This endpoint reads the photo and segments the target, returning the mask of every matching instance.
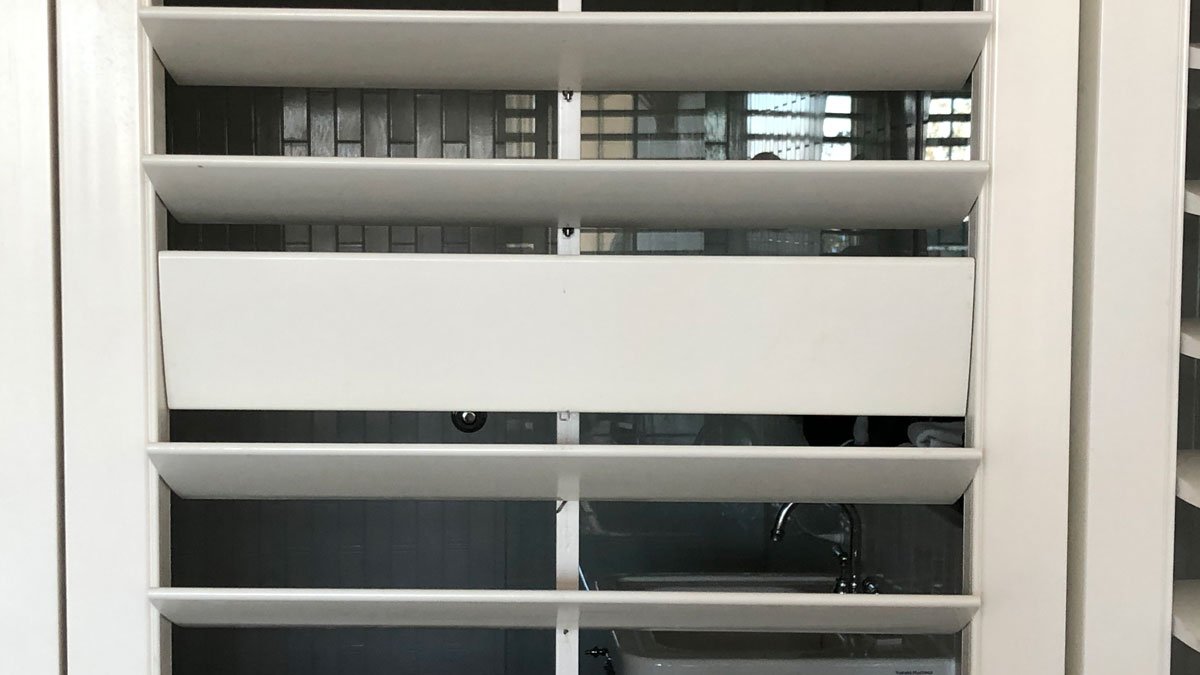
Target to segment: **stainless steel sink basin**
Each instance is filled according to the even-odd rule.
[[[858,636],[825,634],[734,633],[652,631],[616,630],[618,672],[624,675],[826,675],[895,675],[900,672],[927,675],[957,675],[957,665],[949,641],[918,637]],[[744,592],[829,593],[835,587],[833,575],[723,574],[690,575],[666,574],[624,576],[599,582],[596,587],[610,590]]]
[[[818,593],[831,593],[835,586],[836,576],[824,574],[670,574],[621,576],[607,582],[598,584],[596,589],[617,590],[737,592]]]

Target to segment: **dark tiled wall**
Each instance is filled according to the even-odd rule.
[[[189,87],[167,84],[167,152],[175,154],[372,157],[553,157],[552,135],[553,97],[549,94],[509,94],[501,92],[424,92],[392,90]],[[550,231],[543,227],[418,227],[403,224],[403,215],[398,213],[396,225],[224,225],[181,223],[168,217],[168,250],[300,251],[475,253],[546,253],[551,251]]]
[[[500,630],[352,628],[317,629],[305,628],[276,629],[260,628],[176,628],[172,632],[173,649],[175,654],[173,675],[553,675],[553,637],[550,631]]]
[[[163,4],[167,6],[258,7],[326,8],[343,9],[439,10],[496,10],[519,11],[555,11],[557,7],[557,0],[164,0]]]
[[[268,88],[240,87],[192,87],[168,83],[166,91],[168,153],[232,155],[300,155],[356,157],[468,157],[483,158],[513,156],[523,142],[529,146],[518,154],[523,157],[551,157],[551,127],[555,105],[552,93],[519,94],[499,92]],[[536,120],[532,125],[507,125],[510,118]]]
[[[583,0],[584,11],[938,11],[973,10],[972,0],[657,0],[649,2],[642,0]]]
[[[549,502],[275,500],[269,501],[189,500],[172,499],[172,568],[174,586],[296,588],[399,588],[552,589],[554,584],[554,506]]]
[[[172,154],[486,158],[501,157],[543,158],[554,156],[554,94],[544,93],[330,89],[190,87],[167,84],[167,151]],[[297,251],[427,253],[553,253],[556,247],[552,232],[546,227],[416,226],[405,224],[402,212],[391,225],[238,225],[182,223],[168,216],[168,250]],[[884,255],[907,256],[925,254],[925,240],[944,236],[945,231],[889,231],[748,230],[738,228],[705,230],[700,255]],[[882,105],[891,94],[860,94],[862,105],[874,111],[868,115],[887,132],[874,131],[872,139],[892,139],[897,148],[875,148],[871,157],[911,158],[915,147],[909,137],[915,121],[888,111],[905,109],[904,105]],[[602,230],[584,228],[584,252],[638,254],[643,243],[635,229]],[[715,142],[716,157],[743,156],[745,149],[739,134],[722,132]],[[701,94],[717,103],[721,119],[740,118],[739,97],[719,93]],[[681,113],[674,108],[678,95],[642,94],[647,106],[659,101],[662,120],[669,121]],[[686,134],[659,133],[667,141],[685,138]],[[912,93],[894,94],[896,98],[910,100]],[[898,129],[888,129],[887,119],[896,122]]]
[[[174,585],[237,587],[496,588],[553,588],[554,533],[553,504],[544,502],[326,501],[240,501],[186,500],[172,499],[172,572]],[[173,649],[175,675],[254,675],[265,672],[311,675],[373,675],[377,673],[518,675],[552,673],[552,636],[547,632],[516,631],[331,629],[327,630],[175,629]],[[447,413],[171,411],[173,441],[290,442],[415,442],[552,443],[555,437],[554,415],[493,414],[484,429],[471,437],[452,428]]]
[[[547,588],[553,586],[553,505],[546,503],[378,501],[249,501],[227,502],[173,499],[172,558],[175,585],[248,586],[506,588]],[[533,110],[508,110],[504,94],[337,90],[194,88],[168,86],[168,151],[175,153],[352,156],[550,156],[549,97],[533,95]],[[173,653],[176,673],[244,673],[275,672],[352,675],[371,673],[480,673],[497,675],[552,672],[552,636],[528,631],[296,630],[285,631],[176,629]],[[554,416],[493,414],[486,428],[471,437],[454,430],[446,413],[172,411],[172,438],[179,441],[310,442],[554,442]],[[170,249],[437,252],[548,252],[547,229],[385,226],[239,226],[168,223]]]
[[[189,500],[174,498],[172,505],[172,576],[176,586],[399,588],[552,588],[554,551],[553,504],[546,502],[327,501],[251,501]],[[454,430],[448,413],[240,411],[175,411],[171,412],[171,436],[173,441],[333,443],[552,443],[555,439],[554,416],[493,413],[484,429],[470,435]]]
[[[859,507],[864,529],[862,559],[866,575],[884,577],[899,588],[915,593],[956,594],[963,593],[964,533],[961,509],[955,506],[865,505]]]
[[[556,438],[555,415],[547,413],[515,413],[491,412],[485,426],[476,433],[465,434],[453,428],[449,412],[310,411],[238,411],[172,410],[170,418],[172,440],[182,442],[233,442],[336,443],[497,443],[552,444]]]

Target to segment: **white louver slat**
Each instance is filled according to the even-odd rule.
[[[1200,450],[1179,450],[1177,464],[1177,485],[1176,492],[1178,498],[1194,506],[1200,507]]]
[[[1174,582],[1172,621],[1172,630],[1173,636],[1181,641],[1191,649],[1200,652],[1200,580],[1178,580]]]
[[[946,634],[961,631],[979,608],[979,599],[969,596],[855,595],[784,593],[588,591],[378,590],[208,589],[176,588],[150,590],[151,601],[167,619],[184,626],[421,626],[554,628],[562,611],[578,611],[580,627],[589,628],[627,628],[714,631],[887,633],[892,634]]]
[[[1184,319],[1181,323],[1180,353],[1191,358],[1200,358],[1200,319]]]
[[[977,470],[982,455],[978,449],[928,448],[880,448],[632,446],[474,445],[312,445],[167,443],[150,445],[149,455],[160,476],[180,497],[204,499],[363,498],[464,499],[570,499],[679,501],[760,502],[803,500],[822,503],[949,504],[961,497]]]
[[[408,223],[555,225],[568,218],[586,226],[767,228],[796,227],[887,229],[929,229],[959,225],[975,203],[989,167],[983,162],[860,161],[850,162],[728,162],[673,160],[524,160],[154,156],[142,162],[161,199],[181,222],[248,224],[392,223],[400,213]]]
[[[163,345],[169,406],[176,408],[274,410],[464,410],[783,414],[962,415],[966,404],[974,267],[970,259],[829,258],[565,257],[283,253],[168,253],[160,254]],[[544,358],[547,348],[568,343],[587,357],[558,362]],[[741,358],[711,358],[718,353],[749,355]],[[416,362],[406,354],[429,354]],[[319,357],[337,351],[336,361]]]
[[[141,20],[167,70],[182,84],[439,88],[443,89],[730,90],[796,91],[956,89],[965,85],[992,24],[989,12],[798,13],[520,12],[252,10],[179,8],[144,8]]]

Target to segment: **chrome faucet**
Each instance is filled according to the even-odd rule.
[[[859,571],[859,555],[861,547],[861,522],[856,507],[848,504],[839,504],[843,522],[846,529],[849,551],[837,544],[833,544],[833,552],[839,564],[840,574],[835,583],[834,592],[841,593],[877,592],[877,585],[873,582],[866,584],[860,584]],[[771,535],[772,541],[777,542],[783,539],[787,522],[797,503],[787,503],[779,509]]]

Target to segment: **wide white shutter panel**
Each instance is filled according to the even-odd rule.
[[[150,599],[166,619],[185,625],[385,625],[555,627],[560,674],[576,672],[579,628],[954,633],[966,627],[980,602],[975,596],[845,596],[808,594],[597,591],[577,589],[579,498],[766,500],[953,502],[972,480],[980,453],[791,447],[759,453],[674,447],[596,450],[575,446],[580,412],[965,415],[973,320],[974,262],[970,259],[579,258],[568,226],[666,227],[723,223],[821,225],[833,218],[864,228],[951,225],[968,215],[987,176],[987,163],[579,161],[579,96],[561,97],[557,160],[488,160],[148,157],[142,163],[163,204],[179,219],[221,223],[373,222],[403,213],[414,221],[561,225],[557,259],[520,256],[164,253],[158,259],[167,404],[174,408],[562,411],[560,448],[340,448],[155,445],[149,454],[162,478],[177,491],[196,496],[490,497],[559,498],[559,591],[372,591],[156,589]],[[962,86],[978,58],[992,18],[988,13],[732,14],[289,11],[151,8],[140,14],[156,53],[172,77],[190,84],[637,90],[736,89],[933,89]],[[569,344],[576,359],[545,359],[545,352]],[[394,296],[388,288],[437,288],[437,293]],[[471,311],[453,312],[447,298],[472,298]],[[754,355],[749,359],[706,359],[720,352]],[[506,306],[515,300],[535,310],[517,315]],[[402,356],[412,352],[435,355],[421,364]]]
[[[152,418],[138,455],[151,492],[140,550],[161,565],[169,518],[159,480],[182,496],[206,498],[498,498],[558,500],[556,591],[243,589],[170,587],[166,573],[152,567],[144,595],[152,673],[164,672],[170,652],[165,626],[389,626],[534,627],[555,629],[558,674],[577,672],[580,627],[946,635],[971,630],[965,666],[982,670],[981,649],[1021,649],[1020,645],[983,645],[982,564],[972,558],[964,595],[597,591],[578,588],[579,499],[953,503],[984,476],[986,447],[940,450],[798,447],[580,446],[579,413],[633,412],[966,416],[975,424],[989,410],[980,373],[1000,381],[980,344],[993,318],[978,302],[996,273],[969,259],[579,258],[579,228],[590,225],[655,228],[745,220],[760,225],[818,226],[835,214],[852,227],[886,229],[971,222],[996,231],[1025,224],[992,222],[986,209],[1008,197],[994,186],[987,137],[973,162],[800,162],[580,161],[580,92],[604,90],[929,90],[958,88],[974,75],[982,129],[993,123],[994,15],[991,11],[878,13],[584,13],[566,0],[558,13],[331,10],[257,10],[144,7],[139,12],[141,109],[143,250],[150,250],[141,287],[143,415],[166,408],[557,411],[558,446],[320,446],[170,443]],[[158,92],[164,72],[184,84],[343,87],[535,89],[560,90],[555,160],[318,159],[162,155]],[[545,224],[558,230],[558,257],[535,259],[500,256],[186,253],[161,251],[166,209],[182,222],[236,223],[381,222],[400,207],[426,222]],[[456,358],[476,348],[531,355],[561,348],[574,352],[572,360],[540,360],[532,371],[464,367]],[[408,295],[395,310],[412,321],[404,328],[369,306],[376,288],[424,283],[437,289],[437,299]],[[998,518],[978,495],[967,494],[971,547],[985,541],[984,524]],[[388,362],[388,349],[432,349],[439,357],[416,369]],[[487,306],[498,298],[526,298],[540,310],[518,320]],[[480,295],[479,317],[449,314],[442,295]],[[307,369],[296,364],[349,338],[348,358]],[[314,313],[310,305],[318,289],[365,299]],[[698,356],[718,349],[755,355],[734,365]],[[1019,623],[1000,605],[998,628]],[[1001,254],[1007,274],[1021,266]],[[487,344],[471,342],[486,326]]]

